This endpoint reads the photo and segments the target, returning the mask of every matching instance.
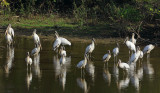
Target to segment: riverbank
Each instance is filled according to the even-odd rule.
[[[102,21],[95,23],[90,19],[87,20],[88,24],[81,25],[77,23],[76,22],[74,18],[72,18],[56,15],[41,15],[25,17],[21,16],[9,15],[0,15],[0,21],[1,19],[0,26],[0,33],[4,33],[4,32],[10,22],[15,31],[15,34],[20,36],[21,35],[29,36],[32,34],[33,30],[33,29],[37,29],[37,33],[41,36],[48,37],[53,37],[54,35],[54,31],[57,31],[60,35],[68,38],[73,37],[71,38],[72,40],[85,39],[95,38],[102,39],[111,39],[113,38],[119,40],[119,38],[124,38],[127,36],[131,37],[131,33],[137,33],[142,37],[140,38],[145,38],[153,40],[155,39],[159,39],[160,33],[158,29],[160,28],[160,24],[158,24],[159,20],[158,20],[153,23],[141,22],[137,24],[136,23],[122,22],[106,22]],[[138,37],[137,34],[136,34],[136,38]],[[92,21],[93,22],[89,22],[90,21]]]

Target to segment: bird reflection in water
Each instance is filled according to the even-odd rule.
[[[63,89],[64,92],[65,90],[66,79],[66,75],[67,71],[66,67],[62,67],[64,68],[61,68],[59,78],[60,84],[62,85]]]
[[[148,76],[148,77],[151,81],[153,79],[154,71],[152,64],[150,62],[150,58],[148,56],[147,61],[148,62],[144,62],[144,71]]]
[[[36,76],[40,79],[41,79],[41,75],[40,66],[40,54],[36,55],[35,54],[33,61],[34,59],[33,63],[34,61],[33,66],[34,64],[33,69],[33,70]]]
[[[116,83],[118,83],[119,77],[119,70],[118,66],[114,63],[113,70],[113,76],[115,80]]]
[[[106,67],[104,65],[103,72],[103,77],[106,82],[107,82],[108,86],[110,86],[111,80],[111,75],[108,69],[108,67],[104,68]]]
[[[63,89],[63,91],[65,91],[66,79],[67,71],[69,71],[71,62],[71,56],[69,57],[65,57],[66,61],[62,66],[60,63],[60,59],[58,58],[58,54],[54,56],[53,57],[53,62],[55,74],[56,80],[58,78],[61,85],[62,85]]]
[[[91,77],[93,82],[94,82],[95,78],[95,67],[92,61],[88,61],[86,67],[87,72],[88,72]]]
[[[129,86],[130,78],[128,76],[127,74],[127,76],[118,82],[117,86],[119,91],[128,87]]]
[[[32,72],[31,71],[27,71],[26,82],[27,82],[27,86],[28,90],[29,90],[32,80]]]
[[[14,58],[14,47],[10,46],[7,48],[7,54],[6,63],[4,67],[5,69],[6,77],[8,77],[10,72],[11,67],[12,69],[12,65]]]
[[[77,83],[80,88],[84,90],[84,93],[87,93],[89,90],[88,86],[87,88],[87,83],[85,79],[86,78],[77,78]]]

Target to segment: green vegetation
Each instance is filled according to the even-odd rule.
[[[160,33],[157,28],[160,28],[160,1],[158,0],[66,0],[68,1],[62,0],[19,0],[15,2],[16,1],[8,0],[0,0],[0,26],[7,26],[10,22],[15,28],[28,29],[34,29],[34,28],[38,29],[42,31],[54,31],[52,30],[64,31],[64,34],[77,35],[85,35],[103,37],[123,37],[131,33],[131,32],[135,32],[137,35],[141,35],[143,37],[147,37],[148,39],[148,35],[152,35],[153,36],[149,38],[154,38],[160,36]]]

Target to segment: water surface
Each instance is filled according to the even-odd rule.
[[[90,43],[76,42],[72,42],[72,47],[66,46],[67,56],[67,63],[61,67],[59,63],[60,56],[56,54],[56,53],[52,51],[52,45],[53,41],[47,40],[41,40],[43,49],[38,56],[32,57],[34,63],[32,64],[31,71],[29,69],[27,72],[27,67],[25,61],[26,53],[31,51],[34,47],[33,40],[28,38],[22,37],[15,37],[15,47],[6,48],[5,40],[2,34],[0,40],[0,87],[1,93],[23,93],[27,92],[42,93],[83,93],[160,93],[160,61],[159,63],[160,57],[160,48],[156,47],[151,53],[149,58],[147,59],[146,54],[143,59],[142,64],[138,61],[135,70],[126,74],[114,64],[114,57],[112,56],[110,61],[108,67],[103,65],[102,56],[109,50],[113,51],[111,50],[117,45],[113,44],[97,44],[94,51],[92,55],[91,61],[89,61],[87,65],[85,70],[85,74],[81,75],[81,70],[76,68],[76,64],[80,61],[84,59],[84,53],[86,46]],[[120,52],[118,56],[122,61],[127,62],[129,57],[128,54],[128,50],[126,46],[120,43]],[[142,48],[145,46],[139,46]]]

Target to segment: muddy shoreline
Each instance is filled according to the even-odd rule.
[[[65,38],[71,41],[72,42],[83,42],[87,43],[91,42],[92,37],[93,38],[97,39],[96,40],[97,45],[99,43],[106,44],[110,43],[123,42],[124,39],[122,38],[102,38],[98,37],[86,36],[80,36],[68,35],[70,36],[63,34],[62,36],[60,33],[60,36]],[[45,34],[41,33],[42,32],[37,31],[37,34],[40,36],[41,40],[44,40],[42,41],[47,40],[54,41],[55,39],[54,31],[46,33],[48,32],[45,32]],[[31,36],[33,31],[29,30],[30,31],[15,31],[15,36],[17,37],[32,38],[32,36]],[[0,36],[4,36],[3,34],[5,33],[5,29],[0,29]]]

